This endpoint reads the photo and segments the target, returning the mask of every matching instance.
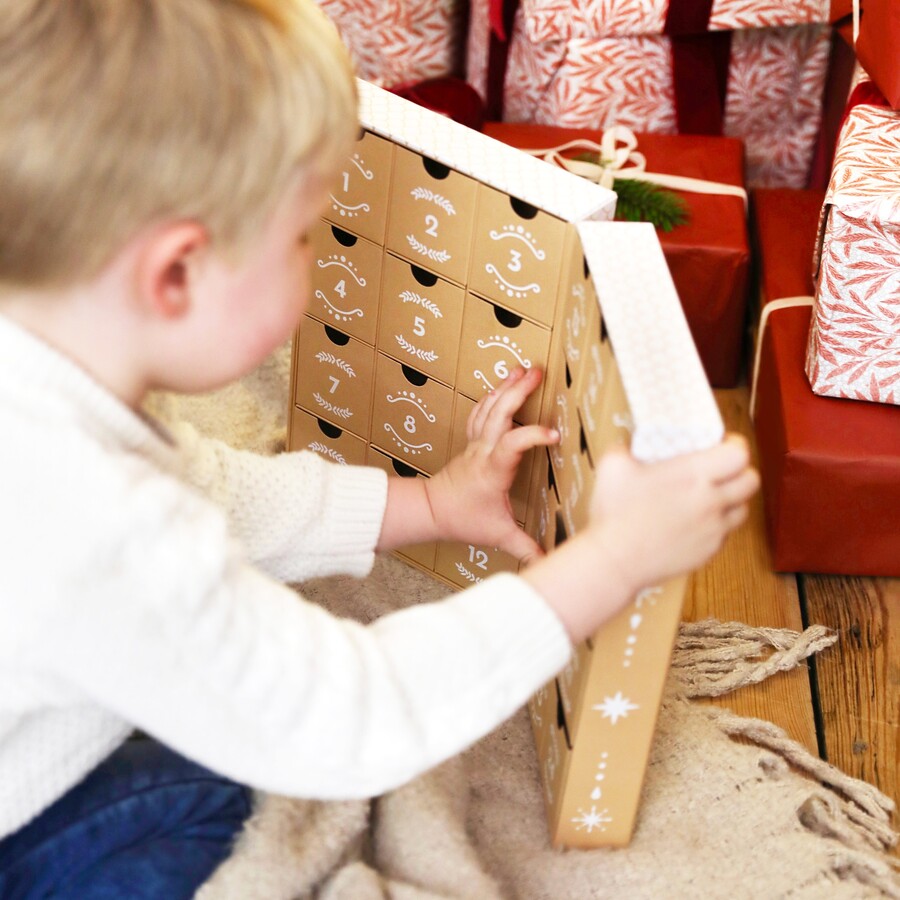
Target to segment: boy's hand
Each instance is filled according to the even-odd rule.
[[[513,416],[541,382],[541,370],[516,368],[499,386],[476,405],[467,422],[468,447],[426,483],[426,491],[437,531],[441,538],[500,548],[525,562],[542,554],[542,550],[516,523],[509,499],[509,492],[523,455],[533,447],[554,444],[559,440],[558,432],[542,426],[513,426]]]
[[[759,487],[759,475],[750,466],[749,452],[745,438],[731,434],[720,445],[659,463],[641,464],[623,450],[609,452],[599,463],[590,513],[590,526],[601,529],[623,578],[633,581],[636,590],[692,570],[704,563],[720,548],[727,534],[747,518],[747,502]]]
[[[558,614],[574,643],[584,639],[622,608],[641,590],[697,568],[718,550],[727,534],[747,518],[747,502],[759,486],[759,476],[750,466],[746,441],[734,434],[715,447],[654,464],[639,463],[624,450],[614,450],[605,455],[598,465],[588,526],[521,573]]]

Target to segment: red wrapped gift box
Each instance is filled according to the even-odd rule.
[[[863,67],[895,109],[900,108],[900,39],[900,4],[895,0],[865,0],[856,47],[857,55]]]
[[[738,196],[678,192],[688,205],[690,220],[669,233],[657,233],[708,378],[714,387],[732,387],[740,375],[750,253],[744,205]],[[645,134],[638,136],[638,150],[646,156],[646,171],[684,176],[730,185],[743,186],[743,147],[739,140],[724,137]],[[597,130],[565,129],[538,125],[488,122],[484,133],[521,149],[551,148],[579,138],[599,143],[603,133]]]
[[[804,305],[772,311],[762,332],[755,391],[755,425],[769,541],[775,570],[855,575],[900,576],[900,531],[897,527],[897,511],[900,506],[900,408],[814,395],[803,370],[812,307]],[[757,191],[755,196],[756,222],[763,294],[768,301],[812,293],[811,264],[818,214],[825,196],[820,192],[807,192]]]

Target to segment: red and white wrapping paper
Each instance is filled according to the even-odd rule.
[[[853,106],[841,131],[832,174],[821,217],[815,311],[810,331],[805,370],[815,394],[900,404],[900,112],[872,105]]]
[[[355,62],[358,76],[379,86],[390,87],[453,74],[459,62],[464,7],[461,0],[317,0],[318,4],[337,27]]]
[[[660,34],[638,34],[620,37],[573,37],[567,40],[531,41],[525,6],[517,11],[510,42],[504,89],[504,120],[578,128],[606,129],[618,123],[638,132],[677,133],[670,37]],[[830,49],[829,25],[808,24],[771,28],[750,28],[733,32],[725,109],[724,134],[742,139],[747,150],[747,187],[803,187],[807,179],[821,118],[822,100]],[[468,80],[485,97],[489,33],[487,0],[474,0],[471,13],[468,58]]]
[[[535,42],[664,33],[671,0],[522,0],[528,39]],[[752,28],[766,28],[800,24],[823,23],[829,20],[831,0],[712,0],[708,24],[709,31],[735,31]]]

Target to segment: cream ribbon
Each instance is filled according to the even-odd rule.
[[[780,309],[801,306],[813,306],[814,298],[810,296],[796,296],[772,301],[764,306],[761,314],[757,336],[754,363],[752,373],[752,382],[749,409],[751,419],[755,417],[756,394],[762,345],[766,326],[769,317],[772,312]]]
[[[720,183],[682,176],[647,172],[645,155],[637,151],[638,141],[633,131],[625,126],[618,125],[605,129],[600,144],[584,139],[577,139],[549,149],[528,149],[524,152],[560,166],[573,173],[598,183],[611,190],[616,177],[649,182],[672,189],[696,193],[740,196],[747,210],[747,195],[745,189],[739,186]],[[568,150],[597,153],[600,163],[565,158],[562,153]]]
[[[854,48],[858,40],[860,27],[860,17],[861,11],[860,6],[860,0],[853,0],[852,7],[852,31]]]

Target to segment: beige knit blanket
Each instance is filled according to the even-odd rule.
[[[900,876],[889,850],[898,839],[890,824],[894,803],[877,790],[820,761],[770,723],[747,719],[691,701],[692,696],[720,694],[792,667],[837,638],[818,626],[801,634],[729,623],[683,625],[651,755],[636,832],[630,847],[621,850],[555,851],[549,847],[537,763],[527,716],[524,709],[463,755],[387,796],[370,801],[327,803],[262,796],[233,853],[197,896],[202,900],[430,900],[516,898],[520,900],[677,900],[681,898],[836,900],[900,896]],[[288,359],[283,350],[236,386],[203,398],[155,397],[148,406],[160,417],[192,419],[200,430],[239,446],[274,453],[283,447]],[[436,600],[446,589],[394,558],[385,558],[368,579],[332,578],[303,585],[304,594],[338,614],[369,621],[399,606]]]

